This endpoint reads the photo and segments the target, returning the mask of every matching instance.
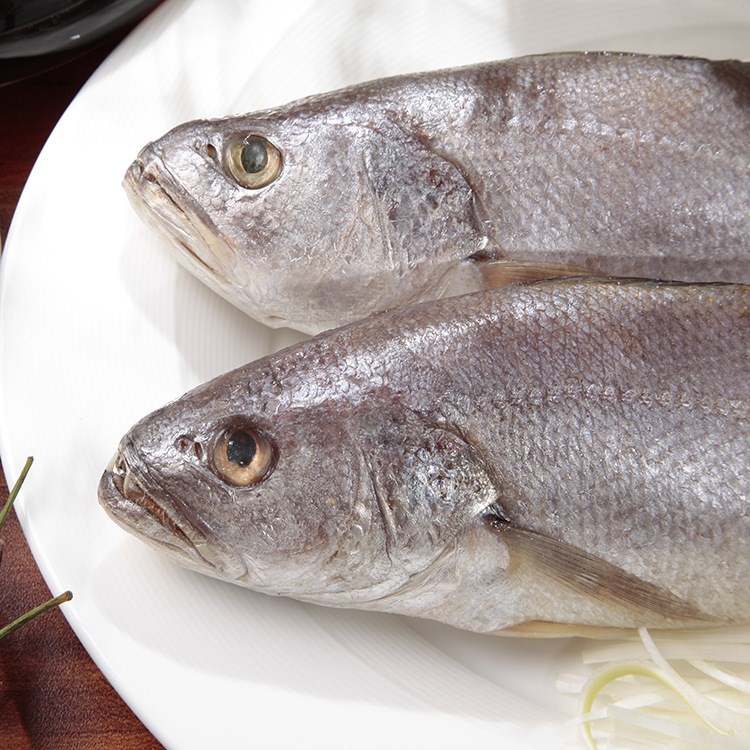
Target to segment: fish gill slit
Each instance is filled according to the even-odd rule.
[[[441,150],[436,150],[433,146],[429,147],[438,157],[443,159],[456,169],[465,182],[471,194],[474,228],[480,238],[480,247],[478,252],[486,251],[488,247],[494,244],[494,237],[490,236],[492,229],[492,223],[490,219],[490,213],[485,205],[484,201],[474,182],[473,178],[460,161]]]
[[[362,458],[370,484],[383,525],[385,533],[385,539],[386,553],[391,560],[392,558],[393,545],[395,541],[397,533],[395,522],[393,518],[392,510],[384,498],[379,486],[377,476],[373,466],[367,456],[362,452]]]
[[[382,253],[392,267],[394,263],[394,248],[389,229],[389,222],[384,205],[379,198],[377,189],[370,175],[366,161],[363,156],[362,161],[362,174],[364,175],[371,193],[376,199],[374,202],[374,211],[378,226],[380,230]]]

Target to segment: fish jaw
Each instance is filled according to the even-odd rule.
[[[216,292],[251,316],[272,327],[286,326],[287,320],[259,313],[251,303],[253,280],[250,274],[243,283],[229,280],[238,278],[235,268],[237,253],[221,236],[212,223],[209,216],[197,206],[191,210],[191,201],[164,163],[155,144],[148,144],[140,153],[127,170],[123,179],[123,187],[134,211],[144,224],[167,241],[176,259],[183,267]]]
[[[177,503],[165,501],[163,495],[156,500],[156,493],[149,493],[144,489],[145,481],[138,476],[126,458],[123,450],[118,450],[108,465],[100,480],[98,491],[99,502],[113,521],[152,547],[166,553],[184,567],[224,580],[236,581],[247,574],[247,568],[240,559],[222,552],[213,544],[209,543],[208,537],[192,523]]]
[[[215,228],[210,226],[210,219],[189,208],[176,179],[167,168],[156,144],[148,144],[129,167],[123,181],[123,186],[134,209],[141,219],[154,230],[161,233],[193,256],[204,270],[215,275],[220,268],[227,269],[231,264],[231,255],[228,246],[217,238]]]

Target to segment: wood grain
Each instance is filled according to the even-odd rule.
[[[60,610],[45,613],[0,642],[0,749],[9,750],[154,750],[163,747],[138,720],[99,671],[77,639]],[[128,28],[89,48],[64,57],[49,58],[46,72],[27,77],[40,66],[38,61],[0,62],[0,81],[20,79],[0,86],[0,237],[5,241],[13,212],[31,168],[55,123],[91,73],[130,29]],[[51,597],[33,559],[14,512],[1,532],[5,543],[0,571],[0,626]],[[4,504],[9,493],[4,477],[0,476],[0,503]]]

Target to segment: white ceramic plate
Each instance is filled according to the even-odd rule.
[[[122,433],[141,416],[198,383],[294,339],[294,334],[269,331],[247,319],[184,272],[133,214],[120,187],[121,175],[141,146],[183,120],[252,110],[377,76],[560,49],[603,48],[750,58],[750,7],[745,0],[703,2],[508,0],[467,0],[463,2],[318,0],[248,1],[173,0],[165,4],[117,49],[79,94],[51,136],[24,191],[6,245],[0,282],[0,447],[8,480],[15,480],[27,454],[37,458],[17,508],[29,543],[53,592],[71,588],[76,598],[63,609],[85,647],[135,712],[168,748],[292,747],[320,743],[329,748],[574,748],[579,740],[565,723],[577,706],[554,692],[554,676],[573,646],[565,642],[527,642],[478,636],[431,623],[384,615],[330,610],[262,596],[179,569],[113,525],[96,503],[96,484]]]

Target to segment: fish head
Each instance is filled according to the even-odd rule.
[[[152,546],[166,552],[184,567],[268,593],[295,596],[331,586],[326,579],[326,560],[335,554],[335,542],[357,523],[358,508],[351,501],[344,459],[332,460],[333,453],[343,450],[340,443],[334,448],[329,427],[322,419],[311,427],[290,415],[289,419],[277,415],[270,421],[263,409],[253,409],[245,393],[214,399],[215,389],[201,389],[157,411],[136,424],[121,441],[116,454],[100,481],[99,500],[114,521]],[[310,443],[324,449],[310,451]]]
[[[477,289],[477,279],[465,280],[460,261],[484,248],[486,240],[472,189],[461,171],[428,143],[387,118],[374,116],[370,110],[327,106],[324,101],[247,116],[186,123],[145,147],[126,173],[124,184],[134,207],[145,221],[170,240],[180,262],[201,280],[251,316],[271,327],[290,326],[312,334],[408,301]]]
[[[328,352],[312,346],[301,361],[293,347],[285,358],[260,360],[209,382],[141,420],[126,434],[99,485],[99,501],[118,524],[152,546],[164,551],[185,567],[261,591],[329,605],[377,608],[376,603],[402,593],[438,559],[445,559],[465,524],[493,499],[493,491],[462,441],[438,426],[429,426],[372,378],[351,377],[352,363],[343,356],[336,369],[314,367]]]

